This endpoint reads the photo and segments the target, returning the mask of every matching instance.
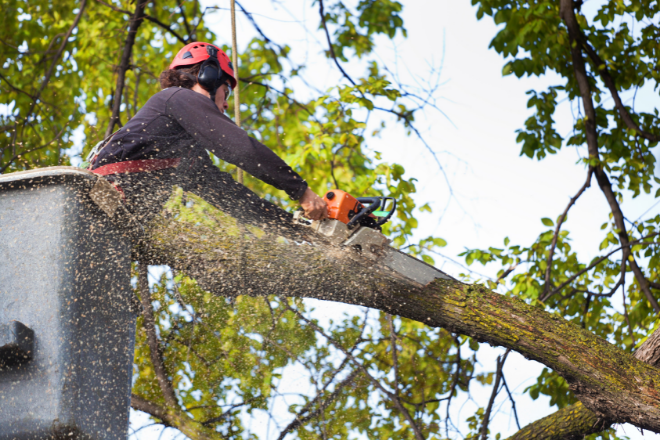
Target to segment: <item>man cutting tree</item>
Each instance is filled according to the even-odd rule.
[[[237,166],[259,179],[287,193],[291,199],[299,201],[308,218],[318,220],[327,217],[327,203],[315,194],[298,174],[272,151],[238,127],[224,114],[230,92],[238,83],[228,55],[218,47],[208,43],[198,42],[186,45],[177,54],[167,70],[160,75],[161,91],[152,96],[130,121],[107,141],[102,142],[90,154],[91,171],[104,176],[125,194],[128,207],[143,223],[158,212],[171,193],[173,183],[202,197],[222,210],[249,215],[250,211],[260,205],[259,216],[265,211],[275,214],[278,210],[269,208],[268,203],[260,199],[215,166],[207,152],[211,152],[221,159]]]

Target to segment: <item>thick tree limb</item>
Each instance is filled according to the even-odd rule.
[[[538,420],[526,426],[508,439],[506,440],[581,440],[588,434],[600,432],[608,428],[610,425],[584,406],[580,401],[576,404],[563,408],[547,417]]]
[[[598,416],[579,402],[529,424],[507,440],[581,440],[587,435],[603,431],[611,427],[612,422]],[[660,331],[654,331],[633,356],[640,361],[645,362],[656,368],[660,367]]]
[[[125,83],[126,73],[130,66],[130,60],[138,29],[144,18],[144,10],[149,0],[137,0],[136,8],[129,22],[128,34],[124,46],[118,70],[118,74],[115,91],[112,104],[112,112],[108,127],[105,133],[105,138],[110,136],[119,120],[121,102]]]
[[[574,324],[516,299],[497,294],[479,285],[466,285],[455,280],[437,280],[427,286],[420,286],[395,276],[384,268],[345,249],[337,249],[312,233],[285,224],[286,214],[280,213],[282,220],[271,212],[264,212],[263,219],[244,217],[250,225],[239,227],[235,219],[226,214],[209,214],[203,219],[190,219],[186,205],[168,203],[167,209],[148,226],[141,258],[150,258],[154,264],[166,264],[195,278],[200,286],[218,295],[233,296],[241,294],[309,297],[371,307],[453,332],[471,336],[477,340],[512,349],[549,367],[565,378],[582,403],[603,418],[619,423],[627,422],[660,433],[660,371]]]
[[[164,426],[171,426],[168,421],[170,417],[166,409],[154,403],[140,397],[132,393],[131,398],[131,407],[136,410],[144,412],[150,415],[155,418],[160,419]]]
[[[593,103],[591,91],[585,66],[580,43],[581,39],[581,31],[575,15],[573,0],[560,0],[560,15],[567,26],[571,50],[574,73],[579,89],[585,113],[585,129],[589,156],[598,163],[600,159],[598,148],[598,136],[596,124],[596,115]],[[594,167],[594,173],[599,186],[606,198],[613,216],[621,244],[625,246],[629,243],[629,237],[626,229],[624,217],[609,179],[601,164],[597,163]],[[629,260],[630,266],[641,289],[656,313],[660,313],[660,306],[651,291],[647,280],[629,248],[624,248],[622,254],[623,260]]]

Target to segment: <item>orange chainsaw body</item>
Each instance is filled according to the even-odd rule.
[[[335,219],[347,224],[353,216],[354,217],[364,206],[355,198],[349,194],[343,191],[335,189],[327,192],[323,198],[326,202],[328,207],[328,215],[330,219]]]

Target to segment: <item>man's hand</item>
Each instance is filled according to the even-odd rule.
[[[324,200],[314,193],[311,189],[307,188],[305,192],[299,201],[306,217],[312,220],[321,220],[328,217],[328,213],[327,204]]]

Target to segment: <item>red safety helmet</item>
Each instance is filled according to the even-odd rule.
[[[219,47],[209,43],[201,42],[195,42],[185,46],[179,51],[170,65],[168,69],[175,69],[176,67],[193,65],[207,60],[210,56],[207,46],[211,46],[217,50],[217,59],[223,73],[228,77],[232,89],[236,88],[237,82],[232,64],[226,53],[221,49]]]

